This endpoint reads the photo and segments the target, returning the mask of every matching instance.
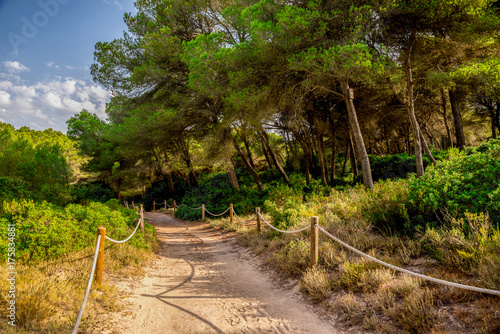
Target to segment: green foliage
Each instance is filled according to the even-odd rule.
[[[68,156],[70,151],[74,151],[74,144],[62,133],[50,130],[40,131],[34,131],[24,127],[17,130],[2,124],[0,126],[0,177],[9,177],[16,185],[16,189],[20,190],[19,185],[22,184],[23,191],[17,195],[28,196],[37,200],[44,200],[61,205],[68,203],[71,199],[69,187],[73,172]]]
[[[137,215],[133,210],[125,209],[116,199],[105,204],[92,202],[84,206],[76,204],[70,204],[64,209],[47,202],[34,202],[30,200],[14,200],[4,203],[5,214],[0,218],[0,233],[1,237],[0,250],[4,260],[6,255],[8,224],[15,224],[16,234],[15,238],[16,248],[16,256],[21,260],[36,261],[55,258],[63,254],[69,253],[83,249],[95,243],[97,228],[101,226],[106,227],[106,235],[118,240],[125,238],[130,234],[137,221]],[[133,245],[140,248],[148,248],[143,237],[139,232],[129,241]]]
[[[233,203],[233,208],[238,215],[253,213],[256,207],[261,207],[266,196],[266,192],[260,192],[241,183],[239,192],[232,188],[225,173],[210,173],[206,178],[200,182],[200,186],[186,193],[179,208],[176,213],[176,217],[187,220],[197,220],[201,219],[201,209],[196,210],[190,209],[194,207],[199,207],[204,203],[207,210],[215,214],[223,212],[228,208],[230,203]],[[209,214],[207,217],[211,217]]]
[[[95,202],[99,202],[104,203],[114,198],[116,193],[107,185],[103,182],[96,181],[98,182],[82,183],[71,186],[71,194],[73,197],[75,203]]]
[[[500,140],[492,140],[476,148],[469,148],[462,153],[456,150],[450,151],[450,159],[442,161],[435,166],[430,166],[424,176],[420,178],[413,178],[409,180],[411,206],[423,215],[428,221],[435,221],[436,217],[443,217],[443,211],[453,215],[463,216],[464,212],[478,213],[487,212],[493,221],[498,221],[500,217],[500,187],[498,183],[500,176]]]

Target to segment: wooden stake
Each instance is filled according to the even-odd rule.
[[[96,266],[95,280],[97,284],[102,284],[103,268],[104,252],[105,236],[106,228],[102,227],[98,227],[98,232],[97,234],[101,236],[100,241]]]
[[[132,205],[132,208],[136,209],[135,208],[134,201],[131,201]]]
[[[229,209],[230,215],[230,223],[233,224],[233,205],[231,202],[230,207],[230,211]]]
[[[174,213],[175,213],[177,206],[175,201],[174,199],[173,205]]]
[[[205,219],[205,204],[202,204],[202,209],[201,207],[202,212],[202,216],[201,221],[204,221]]]
[[[257,226],[257,232],[260,233],[261,231],[261,224],[260,211],[260,207],[257,207],[256,210]]]
[[[153,211],[156,211],[155,206],[155,204],[156,206],[155,201],[153,201]]]
[[[317,225],[319,221],[319,217],[314,216],[312,217],[311,218],[311,261],[310,266],[313,267],[318,265],[318,249],[319,235]]]
[[[141,203],[140,208],[140,217],[141,221],[140,225],[141,229],[141,231],[144,235],[144,213],[143,206]]]
[[[167,207],[167,203],[165,198],[164,203],[164,208],[166,211]]]

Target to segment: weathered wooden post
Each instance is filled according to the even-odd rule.
[[[233,205],[231,202],[230,207],[230,211],[229,209],[230,215],[230,223],[233,224]]]
[[[104,251],[105,237],[106,228],[102,227],[98,227],[98,233],[96,234],[100,235],[100,241],[96,266],[95,280],[98,284],[102,284],[103,268]]]
[[[140,208],[140,218],[141,222],[140,223],[141,231],[144,235],[144,217],[143,206],[141,203]]]
[[[175,213],[177,206],[175,201],[174,199],[173,205],[174,213]]]
[[[318,264],[318,247],[319,235],[317,225],[319,221],[319,217],[314,216],[312,217],[311,218],[311,264],[310,262],[311,267],[317,266]]]
[[[134,201],[131,201],[132,207],[135,209]]]
[[[156,206],[155,201],[153,201],[153,211],[156,211],[155,206]]]
[[[205,219],[205,204],[202,204],[202,209],[201,207],[202,212],[202,216],[201,221],[204,221]]]
[[[167,207],[167,203],[165,198],[164,203],[164,208],[166,211]]]
[[[257,207],[256,210],[257,226],[257,232],[260,233],[261,231],[261,224],[260,211],[260,207]]]

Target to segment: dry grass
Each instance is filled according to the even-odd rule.
[[[325,269],[321,267],[317,266],[307,270],[302,277],[301,286],[304,291],[309,294],[312,300],[316,302],[320,302],[327,298],[331,293],[332,288],[332,284],[329,276]]]
[[[406,296],[403,303],[399,304],[393,309],[392,316],[403,329],[406,333],[428,333],[434,327],[436,318],[434,307],[433,294],[429,289],[425,288],[423,289],[416,289]]]
[[[338,314],[346,325],[358,327],[377,333],[451,333],[457,328],[469,328],[471,333],[500,333],[500,298],[490,297],[467,291],[426,282],[414,277],[400,274],[360,258],[328,238],[320,235],[319,258],[320,268],[308,269],[310,244],[307,233],[281,235],[265,227],[260,235],[255,230],[255,226],[237,228],[239,242],[268,259],[270,264],[286,276],[301,277],[302,290],[317,302],[324,301],[329,295],[333,303],[329,309]],[[345,242],[375,257],[392,264],[405,267],[447,280],[488,287],[498,286],[497,278],[500,274],[499,256],[492,253],[483,253],[484,257],[480,258],[467,274],[475,276],[472,280],[461,271],[446,266],[428,257],[429,242],[437,250],[449,252],[448,243],[435,239],[422,243],[426,236],[412,240],[395,236],[383,236],[374,231],[363,218],[356,200],[351,201],[357,193],[352,192],[349,196],[339,193],[333,194],[342,200],[336,203],[328,202],[319,207],[314,214],[320,216],[320,224]],[[484,249],[489,250],[492,244],[484,240]],[[222,227],[227,223],[222,220],[214,226]],[[485,300],[480,305],[477,300]]]
[[[63,256],[55,260],[42,262],[35,264],[18,263],[17,267],[16,286],[16,333],[70,333],[73,327],[83,299],[85,290],[89,277],[93,259],[94,246],[84,250]],[[136,248],[126,243],[121,245],[106,245],[104,261],[104,284],[99,286],[93,285],[91,293],[87,302],[83,319],[80,327],[82,332],[90,330],[95,324],[96,314],[121,310],[120,300],[122,296],[106,278],[110,275],[117,276],[135,276],[141,274],[144,263],[152,258],[152,252]],[[0,280],[0,299],[3,304],[7,302],[7,280]],[[4,322],[0,322],[0,332],[8,332],[12,330],[11,326]],[[1,309],[2,317],[6,316],[4,307]]]

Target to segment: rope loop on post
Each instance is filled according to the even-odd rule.
[[[227,209],[222,213],[218,214],[214,214],[210,212],[206,209],[206,208],[205,206],[205,211],[209,214],[213,216],[221,216],[228,212],[230,209],[230,207],[227,208],[229,209]]]
[[[111,242],[119,244],[124,243],[130,239],[135,234],[137,230],[140,225],[142,219],[140,217],[137,224],[137,227],[136,225],[135,229],[131,235],[127,238],[123,240],[119,241],[112,239],[106,235],[106,237],[105,235],[106,240],[112,241]]]
[[[238,216],[234,210],[233,211],[233,212],[235,216],[239,221],[239,222],[244,224],[246,225],[250,223],[255,220],[255,219],[257,216],[258,215],[254,215],[251,219],[246,221],[247,222],[242,221],[239,216]]]
[[[265,219],[259,212],[258,214],[262,220],[263,221],[270,227],[275,230],[279,232],[287,234],[298,233],[306,230],[310,228],[311,227],[309,224],[306,226],[297,230],[287,231],[278,229],[265,220]]]
[[[428,276],[410,271],[387,263],[362,252],[355,248],[347,244],[341,240],[337,238],[320,226],[316,225],[320,231],[321,231],[329,237],[343,246],[347,248],[361,256],[394,270],[413,276],[436,283],[446,285],[452,287],[460,288],[472,291],[483,293],[492,294],[500,296],[500,291],[482,288],[461,284],[447,281]]]

